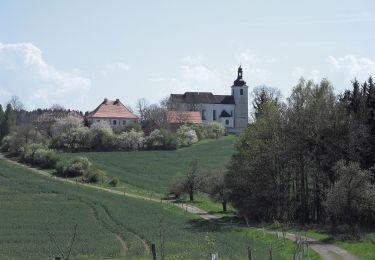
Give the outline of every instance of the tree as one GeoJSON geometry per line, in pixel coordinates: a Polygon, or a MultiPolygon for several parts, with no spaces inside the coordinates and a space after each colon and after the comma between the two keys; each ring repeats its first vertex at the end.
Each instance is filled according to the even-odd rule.
{"type": "Polygon", "coordinates": [[[15,125],[15,120],[16,120],[14,111],[11,104],[8,104],[6,108],[2,125],[1,130],[2,128],[2,135],[3,137],[9,134],[14,127],[15,125]]]}
{"type": "Polygon", "coordinates": [[[206,193],[210,195],[211,199],[215,201],[220,202],[222,205],[223,211],[226,212],[227,210],[227,204],[229,195],[229,191],[226,184],[225,177],[226,173],[224,171],[220,170],[213,170],[211,171],[207,171],[203,173],[202,180],[202,186],[201,190],[206,193]]]}
{"type": "Polygon", "coordinates": [[[268,102],[275,102],[275,104],[277,104],[281,98],[281,96],[280,91],[274,88],[268,87],[264,85],[263,86],[259,86],[255,88],[254,88],[253,92],[254,98],[253,104],[254,112],[255,117],[257,117],[261,114],[263,109],[263,105],[267,103],[268,102]]]}
{"type": "Polygon", "coordinates": [[[9,102],[7,103],[11,104],[12,107],[14,111],[18,112],[25,109],[25,106],[24,105],[20,100],[18,96],[12,96],[9,102]]]}
{"type": "Polygon", "coordinates": [[[181,194],[186,193],[189,195],[189,199],[190,201],[194,201],[194,194],[199,190],[201,182],[201,178],[198,166],[198,161],[197,159],[193,159],[189,164],[189,168],[186,175],[184,176],[178,176],[174,178],[171,185],[170,192],[176,195],[178,198],[181,194]]]}
{"type": "Polygon", "coordinates": [[[4,113],[2,105],[0,103],[0,142],[4,136],[4,128],[3,130],[5,118],[5,113],[4,113]]]}
{"type": "Polygon", "coordinates": [[[357,227],[361,216],[371,213],[375,214],[375,187],[371,184],[369,176],[367,172],[360,169],[359,164],[354,162],[346,163],[340,160],[334,168],[335,173],[338,179],[333,188],[329,191],[326,206],[327,210],[331,216],[332,224],[332,228],[333,232],[338,221],[349,224],[352,231],[352,235],[357,236],[357,227]]]}
{"type": "Polygon", "coordinates": [[[140,122],[143,122],[145,119],[146,108],[149,106],[149,102],[144,98],[140,98],[142,99],[138,99],[136,105],[136,111],[139,118],[140,122]]]}

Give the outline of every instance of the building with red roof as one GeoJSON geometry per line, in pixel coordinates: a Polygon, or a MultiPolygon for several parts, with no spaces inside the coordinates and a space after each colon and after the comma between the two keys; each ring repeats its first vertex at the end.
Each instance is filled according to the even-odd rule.
{"type": "Polygon", "coordinates": [[[118,99],[114,101],[108,100],[106,97],[103,102],[93,111],[89,113],[86,117],[88,122],[91,124],[103,121],[106,121],[113,126],[120,125],[126,125],[137,121],[138,117],[134,114],[118,99]]]}

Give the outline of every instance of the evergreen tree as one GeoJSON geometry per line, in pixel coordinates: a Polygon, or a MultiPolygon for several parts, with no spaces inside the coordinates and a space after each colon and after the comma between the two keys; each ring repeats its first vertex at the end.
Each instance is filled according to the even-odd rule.
{"type": "Polygon", "coordinates": [[[11,105],[12,104],[8,104],[5,112],[3,125],[2,130],[3,128],[2,135],[4,136],[8,135],[11,131],[15,125],[16,120],[15,113],[11,105]]]}
{"type": "Polygon", "coordinates": [[[4,126],[5,116],[2,105],[0,103],[0,142],[4,136],[4,126]]]}

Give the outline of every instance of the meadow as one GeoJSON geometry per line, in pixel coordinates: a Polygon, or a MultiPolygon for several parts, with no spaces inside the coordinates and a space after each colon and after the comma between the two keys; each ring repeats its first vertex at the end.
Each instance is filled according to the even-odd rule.
{"type": "Polygon", "coordinates": [[[293,252],[293,245],[291,241],[285,244],[274,236],[254,230],[237,229],[210,223],[173,206],[145,200],[136,199],[100,191],[74,184],[62,182],[49,177],[39,176],[32,171],[5,161],[0,160],[0,259],[50,259],[59,252],[58,247],[63,251],[67,249],[75,225],[77,225],[77,234],[72,253],[72,259],[150,259],[149,248],[151,243],[159,243],[159,230],[165,230],[166,259],[206,259],[210,252],[218,252],[222,259],[246,259],[247,247],[251,246],[257,259],[264,259],[268,254],[268,249],[272,243],[274,259],[291,259],[293,252]]]}
{"type": "MultiPolygon", "coordinates": [[[[78,153],[78,155],[86,156],[93,162],[96,167],[106,171],[109,176],[115,176],[119,178],[121,184],[119,188],[130,192],[144,195],[163,196],[168,192],[171,181],[175,175],[181,174],[185,174],[188,169],[189,162],[193,159],[198,159],[201,170],[212,169],[225,169],[230,160],[234,150],[234,144],[236,137],[232,136],[229,136],[218,139],[206,139],[190,147],[169,151],[145,151],[123,152],[92,152],[78,153]]],[[[77,153],[72,154],[77,156],[77,153]]]]}

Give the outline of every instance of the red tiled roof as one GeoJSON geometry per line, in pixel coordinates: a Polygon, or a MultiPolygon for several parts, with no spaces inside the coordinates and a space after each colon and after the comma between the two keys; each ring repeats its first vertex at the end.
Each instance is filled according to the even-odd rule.
{"type": "Polygon", "coordinates": [[[89,118],[116,118],[133,119],[137,119],[138,117],[128,110],[119,100],[113,101],[105,99],[97,108],[88,115],[89,118]]]}
{"type": "Polygon", "coordinates": [[[167,114],[167,122],[170,123],[189,123],[198,124],[202,123],[202,120],[201,115],[199,111],[168,111],[167,114]]]}

